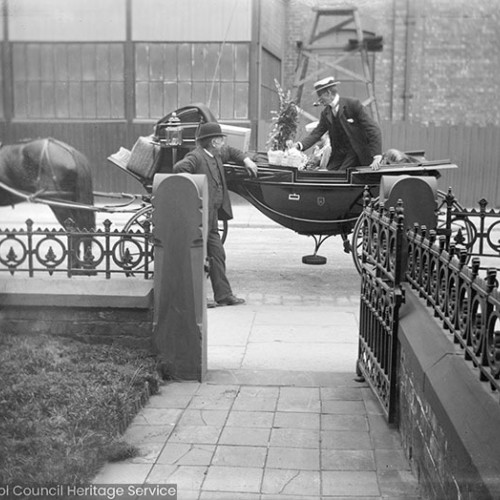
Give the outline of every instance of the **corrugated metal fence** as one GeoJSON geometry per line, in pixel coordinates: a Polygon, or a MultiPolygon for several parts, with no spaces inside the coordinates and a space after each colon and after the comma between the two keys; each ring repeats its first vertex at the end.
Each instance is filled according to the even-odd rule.
{"type": "MultiPolygon", "coordinates": [[[[382,122],[383,149],[395,148],[403,151],[424,150],[428,160],[448,159],[459,166],[457,170],[444,172],[439,182],[439,188],[445,191],[451,186],[459,202],[466,207],[476,206],[480,198],[486,198],[492,207],[500,208],[500,127],[491,125],[482,127],[466,125],[426,125],[408,122],[382,122]]],[[[142,192],[143,188],[137,181],[123,173],[106,161],[106,157],[118,150],[120,146],[131,148],[139,136],[152,134],[154,122],[130,124],[122,121],[97,123],[91,122],[68,122],[64,123],[50,122],[13,122],[8,129],[0,125],[0,130],[5,143],[27,137],[53,137],[64,141],[78,149],[88,156],[93,167],[95,190],[107,192],[142,192]]],[[[269,124],[260,120],[258,125],[259,149],[264,150],[269,124]]],[[[298,139],[305,134],[298,133],[298,139]]]]}
{"type": "Polygon", "coordinates": [[[384,150],[391,148],[408,151],[413,150],[425,150],[427,160],[449,159],[453,163],[457,164],[459,168],[453,171],[445,171],[439,182],[439,189],[444,190],[451,186],[460,204],[469,207],[476,206],[478,201],[482,198],[488,199],[492,207],[499,207],[500,201],[500,127],[492,125],[485,126],[463,125],[437,126],[432,124],[427,125],[405,122],[383,122],[381,125],[383,137],[383,146],[384,150]]]}

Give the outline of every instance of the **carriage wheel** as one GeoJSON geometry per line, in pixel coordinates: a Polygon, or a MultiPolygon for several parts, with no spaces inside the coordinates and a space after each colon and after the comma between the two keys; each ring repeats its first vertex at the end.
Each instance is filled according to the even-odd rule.
{"type": "Polygon", "coordinates": [[[362,248],[364,240],[364,236],[366,231],[366,217],[363,211],[356,221],[353,231],[351,247],[352,257],[355,267],[359,274],[361,274],[362,252],[362,248]]]}
{"type": "MultiPolygon", "coordinates": [[[[459,215],[454,217],[451,222],[451,228],[450,241],[454,241],[458,248],[463,248],[467,250],[468,254],[467,263],[470,258],[474,237],[474,228],[468,217],[459,215]]],[[[352,239],[352,257],[357,270],[361,275],[362,249],[366,228],[364,211],[357,220],[353,230],[352,239]]],[[[437,222],[436,229],[438,234],[443,234],[446,226],[446,193],[437,190],[437,207],[436,211],[437,217],[437,222]]],[[[452,204],[452,210],[461,212],[465,209],[455,199],[452,204]]],[[[378,198],[374,200],[374,207],[378,206],[378,198]]]]}
{"type": "MultiPolygon", "coordinates": [[[[152,222],[153,206],[149,205],[142,208],[133,215],[125,225],[123,229],[124,233],[130,232],[135,233],[143,233],[147,230],[152,231],[152,222]]],[[[120,244],[120,257],[122,261],[128,248],[129,255],[133,258],[138,257],[139,252],[137,248],[131,248],[125,241],[120,244]]],[[[218,221],[219,225],[219,233],[223,244],[225,243],[228,232],[228,224],[227,219],[223,221],[218,221]]],[[[154,243],[153,242],[153,236],[147,240],[147,248],[144,250],[152,252],[154,243]]]]}
{"type": "MultiPolygon", "coordinates": [[[[122,232],[125,233],[143,234],[149,232],[150,236],[146,241],[144,246],[133,244],[133,237],[128,238],[124,236],[120,242],[119,247],[120,260],[124,263],[125,259],[135,262],[142,262],[141,254],[149,254],[151,262],[153,249],[152,222],[153,207],[150,204],[137,211],[127,222],[123,228],[122,232]]],[[[132,271],[141,271],[144,266],[140,264],[133,267],[132,271]]]]}

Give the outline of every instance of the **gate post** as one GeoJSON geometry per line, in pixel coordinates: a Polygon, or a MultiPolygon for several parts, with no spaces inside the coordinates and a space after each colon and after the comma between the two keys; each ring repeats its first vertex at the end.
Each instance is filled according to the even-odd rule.
{"type": "Polygon", "coordinates": [[[154,273],[154,294],[153,339],[154,347],[159,355],[165,374],[177,379],[202,381],[206,373],[207,361],[206,275],[205,271],[208,212],[207,208],[208,192],[206,177],[202,175],[176,174],[158,174],[154,177],[153,190],[153,215],[155,244],[154,273]]]}

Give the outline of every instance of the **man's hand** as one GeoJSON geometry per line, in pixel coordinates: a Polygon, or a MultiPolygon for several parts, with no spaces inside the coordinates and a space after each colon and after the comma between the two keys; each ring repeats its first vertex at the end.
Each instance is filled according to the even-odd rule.
{"type": "Polygon", "coordinates": [[[244,166],[246,170],[251,177],[257,177],[258,175],[258,169],[257,165],[254,161],[247,157],[247,158],[244,159],[244,166]]]}
{"type": "Polygon", "coordinates": [[[373,160],[370,166],[372,170],[377,170],[380,168],[381,164],[382,155],[375,155],[373,160]]]}

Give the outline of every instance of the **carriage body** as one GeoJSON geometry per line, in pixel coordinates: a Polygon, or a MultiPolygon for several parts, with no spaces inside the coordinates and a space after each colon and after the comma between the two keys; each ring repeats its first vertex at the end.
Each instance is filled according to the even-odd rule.
{"type": "Polygon", "coordinates": [[[457,168],[446,160],[438,162],[430,162],[422,161],[417,164],[408,164],[374,171],[365,167],[352,168],[345,172],[319,171],[306,171],[293,167],[263,165],[259,163],[259,176],[255,179],[247,177],[241,168],[229,165],[225,166],[229,189],[240,195],[273,221],[300,234],[324,236],[347,235],[351,232],[363,210],[365,192],[373,199],[379,196],[381,176],[397,176],[401,175],[439,177],[439,169],[457,168]]]}
{"type": "Polygon", "coordinates": [[[363,194],[366,186],[372,195],[378,196],[378,183],[368,185],[348,183],[345,173],[341,174],[325,172],[320,176],[301,171],[294,167],[263,166],[259,164],[259,175],[256,179],[245,177],[241,170],[226,164],[226,173],[229,189],[241,196],[270,219],[283,226],[303,235],[328,235],[349,234],[363,209],[363,194]]]}

